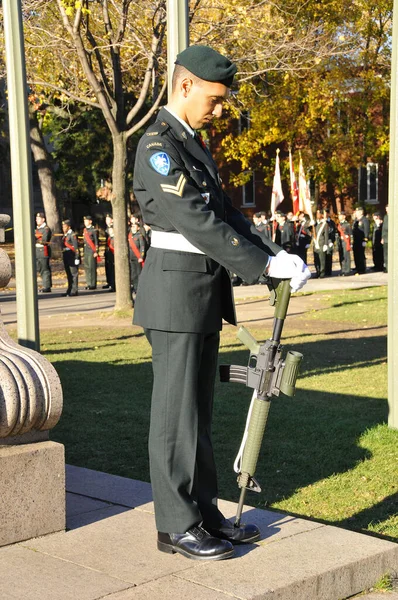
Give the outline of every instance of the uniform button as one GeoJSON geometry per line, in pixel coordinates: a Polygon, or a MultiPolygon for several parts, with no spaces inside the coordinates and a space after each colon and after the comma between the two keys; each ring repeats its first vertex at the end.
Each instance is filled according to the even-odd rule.
{"type": "Polygon", "coordinates": [[[236,237],[232,237],[231,239],[230,237],[230,242],[232,246],[236,247],[239,246],[240,242],[238,238],[236,237]]]}
{"type": "Polygon", "coordinates": [[[206,181],[203,181],[202,184],[205,188],[207,185],[206,181]]]}

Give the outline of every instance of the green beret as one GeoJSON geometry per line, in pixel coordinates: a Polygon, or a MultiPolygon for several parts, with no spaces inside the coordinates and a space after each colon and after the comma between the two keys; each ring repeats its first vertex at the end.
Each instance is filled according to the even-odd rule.
{"type": "Polygon", "coordinates": [[[200,45],[190,46],[177,55],[175,65],[181,65],[197,77],[206,81],[222,83],[228,87],[232,86],[233,78],[237,71],[237,66],[227,58],[208,46],[200,45]]]}

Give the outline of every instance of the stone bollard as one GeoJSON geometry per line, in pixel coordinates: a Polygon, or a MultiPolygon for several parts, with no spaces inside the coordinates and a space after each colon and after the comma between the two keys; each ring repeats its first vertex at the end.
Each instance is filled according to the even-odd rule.
{"type": "MultiPolygon", "coordinates": [[[[62,390],[59,378],[53,366],[39,353],[18,345],[8,335],[0,316],[0,538],[0,547],[9,544],[65,529],[65,462],[63,445],[49,441],[49,430],[56,425],[62,413],[62,390]]],[[[0,289],[7,285],[11,276],[11,263],[5,251],[0,248],[0,289]]],[[[7,215],[0,215],[0,230],[5,228],[10,219],[7,215]]]]}

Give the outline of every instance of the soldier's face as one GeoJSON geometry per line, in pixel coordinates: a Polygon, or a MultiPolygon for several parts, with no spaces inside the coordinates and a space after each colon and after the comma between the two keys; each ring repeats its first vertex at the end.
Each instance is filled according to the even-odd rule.
{"type": "Polygon", "coordinates": [[[63,223],[62,224],[62,229],[64,233],[67,233],[69,229],[69,226],[67,224],[63,223]]]}
{"type": "Polygon", "coordinates": [[[43,217],[37,216],[36,216],[36,223],[39,227],[40,226],[45,222],[45,220],[43,217]]]}
{"type": "Polygon", "coordinates": [[[213,119],[221,117],[222,113],[223,103],[228,96],[229,90],[225,85],[217,82],[212,82],[202,81],[196,82],[186,79],[183,88],[185,111],[188,124],[194,129],[199,129],[212,122],[213,119]]]}

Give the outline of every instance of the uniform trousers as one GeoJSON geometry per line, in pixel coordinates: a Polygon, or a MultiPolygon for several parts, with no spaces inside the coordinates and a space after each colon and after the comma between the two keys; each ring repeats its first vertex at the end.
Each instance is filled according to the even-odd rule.
{"type": "Polygon", "coordinates": [[[78,267],[75,263],[75,253],[67,250],[63,254],[63,260],[65,272],[66,272],[68,285],[66,294],[76,294],[78,291],[78,267]]]}
{"type": "Polygon", "coordinates": [[[326,259],[326,253],[321,249],[317,250],[314,250],[314,263],[318,277],[322,278],[325,277],[326,259]]]}
{"type": "Polygon", "coordinates": [[[43,289],[51,289],[52,285],[52,279],[51,274],[50,261],[49,257],[36,257],[36,267],[38,272],[42,279],[42,283],[43,289]]]}
{"type": "Polygon", "coordinates": [[[219,341],[219,332],[208,334],[171,332],[145,329],[145,333],[152,347],[152,365],[154,378],[152,397],[149,440],[150,473],[154,500],[157,531],[168,533],[183,533],[195,524],[204,521],[207,526],[217,526],[223,518],[217,507],[217,478],[211,436],[211,426],[219,341]]]}
{"type": "Polygon", "coordinates": [[[138,262],[138,259],[134,258],[130,260],[130,281],[131,285],[134,289],[135,292],[137,292],[139,279],[142,269],[141,263],[138,262]]]}
{"type": "Polygon", "coordinates": [[[97,261],[96,257],[94,257],[93,253],[89,251],[84,251],[84,266],[86,282],[86,286],[92,288],[96,288],[97,284],[97,261]]]}
{"type": "Polygon", "coordinates": [[[345,241],[340,240],[339,245],[339,258],[341,269],[341,273],[345,275],[349,275],[351,271],[351,256],[350,252],[347,248],[345,241]]]}
{"type": "Polygon", "coordinates": [[[106,248],[104,255],[105,261],[105,269],[106,279],[107,285],[112,289],[110,290],[115,291],[115,274],[114,255],[112,251],[106,248]]]}
{"type": "Polygon", "coordinates": [[[354,242],[353,247],[354,260],[356,269],[358,273],[362,274],[366,272],[366,264],[365,251],[365,247],[362,246],[362,242],[354,242]]]}

